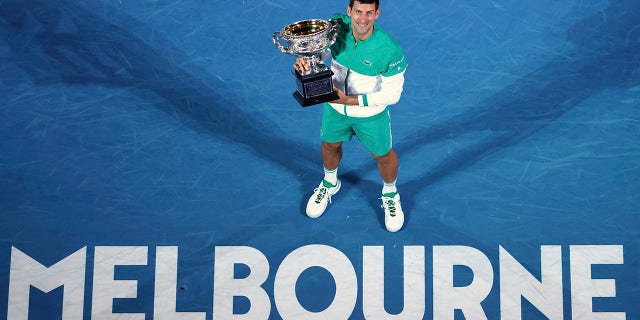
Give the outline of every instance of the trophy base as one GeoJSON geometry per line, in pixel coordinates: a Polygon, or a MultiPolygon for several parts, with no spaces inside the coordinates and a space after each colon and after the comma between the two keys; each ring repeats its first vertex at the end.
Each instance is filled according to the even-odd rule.
{"type": "Polygon", "coordinates": [[[297,90],[292,94],[302,107],[305,107],[335,100],[340,97],[333,90],[332,78],[333,72],[327,69],[320,72],[304,75],[300,74],[296,69],[294,73],[296,77],[297,86],[297,90]]]}
{"type": "Polygon", "coordinates": [[[338,94],[332,91],[331,93],[324,94],[320,96],[309,97],[307,98],[303,97],[297,90],[293,94],[294,97],[302,107],[306,107],[318,104],[335,100],[339,98],[338,94]]]}

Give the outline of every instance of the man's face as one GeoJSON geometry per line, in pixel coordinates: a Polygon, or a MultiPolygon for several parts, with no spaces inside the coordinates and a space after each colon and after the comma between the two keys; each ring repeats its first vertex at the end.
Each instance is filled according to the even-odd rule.
{"type": "Polygon", "coordinates": [[[353,7],[347,6],[347,14],[351,17],[352,21],[352,30],[354,37],[358,40],[362,40],[368,38],[372,34],[374,22],[378,17],[380,13],[380,10],[375,8],[375,4],[363,4],[358,1],[354,1],[353,7]]]}

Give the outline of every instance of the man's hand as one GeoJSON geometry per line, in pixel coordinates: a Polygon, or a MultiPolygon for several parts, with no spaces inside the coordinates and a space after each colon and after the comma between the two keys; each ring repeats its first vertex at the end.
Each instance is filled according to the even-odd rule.
{"type": "Polygon", "coordinates": [[[309,71],[311,69],[307,60],[301,57],[298,57],[295,62],[293,66],[294,68],[302,74],[309,71]]]}
{"type": "Polygon", "coordinates": [[[337,100],[331,101],[332,103],[348,105],[359,105],[358,96],[349,96],[339,89],[337,87],[333,86],[333,90],[337,93],[339,97],[337,100]]]}

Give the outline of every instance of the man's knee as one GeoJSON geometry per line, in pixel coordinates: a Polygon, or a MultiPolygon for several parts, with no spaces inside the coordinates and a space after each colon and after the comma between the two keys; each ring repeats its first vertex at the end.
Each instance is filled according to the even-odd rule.
{"type": "Polygon", "coordinates": [[[329,151],[333,151],[333,152],[337,151],[341,148],[342,144],[342,142],[334,142],[330,143],[328,142],[323,142],[322,145],[323,148],[329,151]]]}
{"type": "Polygon", "coordinates": [[[390,149],[387,153],[381,156],[378,156],[374,154],[372,154],[373,158],[374,158],[379,161],[381,161],[383,162],[392,160],[397,159],[397,155],[393,149],[390,149]]]}

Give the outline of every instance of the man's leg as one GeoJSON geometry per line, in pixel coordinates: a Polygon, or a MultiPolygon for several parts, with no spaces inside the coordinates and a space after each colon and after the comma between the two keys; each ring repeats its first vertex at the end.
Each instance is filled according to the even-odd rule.
{"type": "Polygon", "coordinates": [[[382,178],[385,183],[394,183],[397,179],[399,162],[398,157],[395,151],[392,148],[386,155],[382,156],[372,156],[378,161],[378,167],[380,174],[382,178]]]}
{"type": "Polygon", "coordinates": [[[330,143],[326,142],[322,142],[321,151],[324,168],[328,170],[336,170],[342,157],[342,142],[330,143]]]}
{"type": "Polygon", "coordinates": [[[317,218],[323,214],[327,206],[327,204],[331,202],[331,196],[338,192],[341,186],[341,184],[337,176],[337,171],[339,163],[342,157],[342,142],[330,143],[322,142],[321,151],[324,169],[324,179],[314,191],[307,204],[306,213],[310,218],[317,218]]]}
{"type": "Polygon", "coordinates": [[[398,172],[398,156],[392,148],[385,156],[373,156],[378,162],[379,171],[384,183],[382,194],[382,206],[385,211],[385,225],[388,231],[393,232],[399,231],[402,227],[404,223],[404,215],[400,201],[400,197],[396,187],[396,183],[398,172]]]}
{"type": "Polygon", "coordinates": [[[324,103],[323,107],[321,131],[320,137],[322,138],[321,153],[324,169],[324,177],[307,202],[306,213],[309,217],[314,218],[321,216],[324,212],[333,195],[339,191],[341,183],[337,176],[338,166],[342,157],[342,141],[349,141],[354,133],[350,123],[346,117],[335,110],[328,104],[324,103]],[[326,141],[338,141],[336,142],[324,142],[326,141]]]}

